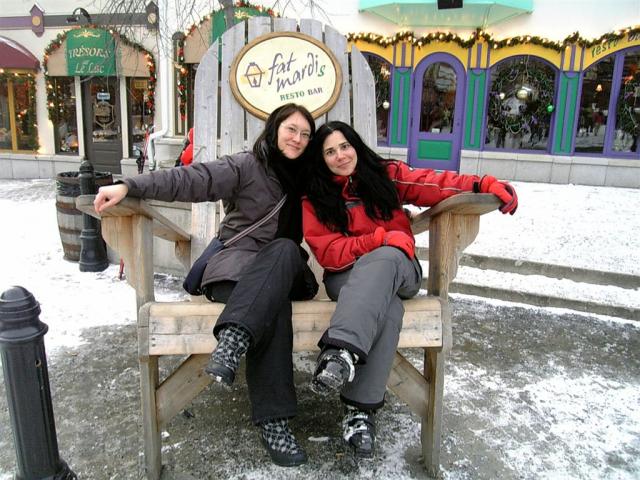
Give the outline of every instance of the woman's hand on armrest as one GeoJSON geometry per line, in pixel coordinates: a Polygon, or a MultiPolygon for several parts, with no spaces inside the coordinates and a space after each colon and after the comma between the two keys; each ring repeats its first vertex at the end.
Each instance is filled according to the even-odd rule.
{"type": "Polygon", "coordinates": [[[94,207],[97,213],[100,213],[112,206],[117,204],[128,194],[128,189],[127,185],[123,183],[100,187],[94,201],[94,207]]]}

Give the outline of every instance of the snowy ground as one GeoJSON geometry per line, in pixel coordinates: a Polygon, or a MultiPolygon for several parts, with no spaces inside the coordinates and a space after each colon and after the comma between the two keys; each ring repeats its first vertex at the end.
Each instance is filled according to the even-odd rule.
{"type": "MultiPolygon", "coordinates": [[[[537,309],[455,295],[454,308],[454,347],[447,370],[442,465],[444,478],[455,480],[482,478],[640,479],[640,323],[549,309],[537,309]]],[[[53,181],[9,181],[0,181],[0,211],[4,226],[0,257],[3,272],[0,291],[11,285],[22,285],[31,291],[42,305],[41,319],[49,325],[46,342],[62,456],[82,478],[139,478],[140,458],[137,406],[137,376],[132,289],[117,279],[117,265],[99,273],[80,273],[77,264],[64,261],[56,223],[53,181]]],[[[339,453],[337,404],[322,405],[307,388],[313,357],[297,355],[301,411],[296,424],[312,459],[310,464],[294,472],[273,467],[266,461],[246,412],[246,386],[241,383],[225,398],[200,395],[193,403],[194,418],[178,417],[167,428],[165,459],[174,478],[374,478],[378,479],[425,478],[418,459],[419,424],[403,405],[393,400],[380,414],[380,456],[373,464],[355,466],[345,461],[339,453]],[[216,418],[229,446],[212,450],[211,418],[216,418]],[[247,451],[248,461],[238,464],[233,447],[258,449],[247,451]],[[219,419],[219,409],[225,410],[233,404],[232,421],[219,419]]],[[[640,190],[516,183],[521,207],[514,217],[493,213],[483,219],[480,234],[469,252],[640,275],[640,190]]],[[[0,480],[8,480],[15,467],[3,386],[0,382],[0,480]]],[[[543,278],[514,279],[503,275],[461,271],[459,277],[478,277],[510,287],[519,283],[558,292],[560,287],[543,278]]],[[[640,305],[640,289],[611,293],[609,287],[597,287],[588,294],[598,301],[640,305]]],[[[178,282],[170,276],[156,281],[162,299],[181,297],[178,282]]],[[[580,295],[588,286],[568,283],[562,295],[580,295]]],[[[411,360],[420,363],[418,351],[410,353],[411,360]]]]}

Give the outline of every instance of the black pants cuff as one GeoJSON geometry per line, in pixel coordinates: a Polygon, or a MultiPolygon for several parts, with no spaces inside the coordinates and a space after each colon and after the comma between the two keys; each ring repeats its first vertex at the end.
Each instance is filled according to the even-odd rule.
{"type": "Polygon", "coordinates": [[[372,403],[361,403],[344,397],[341,393],[340,397],[341,401],[346,405],[354,407],[360,410],[373,413],[384,406],[384,401],[385,403],[384,397],[380,402],[372,403]]]}
{"type": "Polygon", "coordinates": [[[350,353],[358,355],[358,360],[356,364],[362,365],[366,364],[367,354],[360,349],[349,343],[338,339],[334,339],[329,337],[328,332],[325,332],[318,343],[318,345],[322,352],[328,348],[347,349],[350,353]]]}

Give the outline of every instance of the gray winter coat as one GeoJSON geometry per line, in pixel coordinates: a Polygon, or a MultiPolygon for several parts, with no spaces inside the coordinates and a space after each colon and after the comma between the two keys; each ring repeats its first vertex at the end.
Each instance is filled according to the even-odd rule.
{"type": "MultiPolygon", "coordinates": [[[[219,237],[224,241],[257,222],[269,213],[284,195],[276,173],[259,163],[251,151],[223,156],[216,161],[203,163],[194,163],[187,167],[175,168],[123,179],[129,189],[128,196],[166,201],[198,202],[223,200],[226,214],[220,226],[219,237]]],[[[209,262],[203,276],[203,284],[224,280],[232,280],[237,281],[243,268],[253,260],[257,251],[276,237],[279,214],[275,216],[259,228],[220,252],[209,262]]]]}

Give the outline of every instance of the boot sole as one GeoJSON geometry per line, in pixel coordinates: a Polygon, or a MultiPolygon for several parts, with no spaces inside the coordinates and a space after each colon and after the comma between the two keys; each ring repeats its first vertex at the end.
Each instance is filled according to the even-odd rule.
{"type": "Polygon", "coordinates": [[[215,383],[221,386],[227,390],[231,390],[231,387],[233,383],[235,376],[234,372],[229,368],[215,362],[210,362],[204,369],[205,373],[211,377],[215,383]]]}
{"type": "Polygon", "coordinates": [[[314,393],[325,396],[331,393],[336,393],[340,391],[345,383],[341,379],[336,377],[332,375],[328,375],[325,371],[321,372],[312,379],[311,385],[311,389],[314,393]]]}
{"type": "Polygon", "coordinates": [[[358,450],[357,448],[348,442],[344,442],[345,446],[351,453],[354,458],[360,460],[370,460],[374,458],[375,454],[375,448],[369,451],[358,450]]]}
{"type": "Polygon", "coordinates": [[[296,454],[291,455],[276,451],[270,448],[270,447],[266,440],[261,436],[260,438],[262,443],[270,457],[273,463],[279,466],[286,467],[295,467],[307,463],[308,459],[305,452],[300,452],[296,454]]]}

